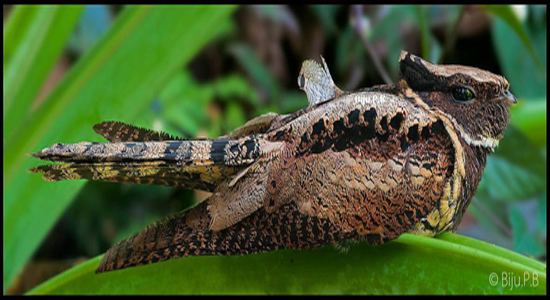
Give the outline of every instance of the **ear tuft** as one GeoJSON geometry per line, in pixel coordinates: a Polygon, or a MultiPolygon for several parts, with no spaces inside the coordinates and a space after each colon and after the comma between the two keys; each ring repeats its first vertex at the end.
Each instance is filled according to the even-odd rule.
{"type": "Polygon", "coordinates": [[[399,58],[399,62],[400,62],[406,59],[407,56],[410,55],[409,52],[405,51],[406,50],[401,50],[399,58]]]}
{"type": "Polygon", "coordinates": [[[436,79],[432,73],[428,68],[429,62],[425,61],[419,57],[410,53],[406,51],[401,51],[399,62],[400,78],[404,79],[412,88],[420,90],[430,86],[433,86],[436,81],[436,79]]]}

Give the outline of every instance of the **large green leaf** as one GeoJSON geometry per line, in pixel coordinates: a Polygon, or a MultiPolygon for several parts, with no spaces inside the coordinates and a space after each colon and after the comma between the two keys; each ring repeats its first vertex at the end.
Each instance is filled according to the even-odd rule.
{"type": "MultiPolygon", "coordinates": [[[[526,49],[531,57],[537,65],[537,67],[540,67],[541,61],[539,55],[536,50],[530,36],[524,27],[520,19],[516,13],[515,14],[511,5],[482,5],[481,7],[490,13],[498,17],[498,19],[505,23],[508,27],[513,33],[512,35],[518,38],[526,49]]],[[[510,44],[511,41],[508,39],[503,39],[500,41],[510,44]]],[[[543,70],[542,68],[538,68],[538,70],[543,70]]],[[[496,37],[497,39],[500,37],[496,37]]]]}
{"type": "Polygon", "coordinates": [[[286,250],[254,255],[223,257],[219,256],[201,257],[190,257],[100,274],[93,273],[102,257],[94,258],[55,277],[32,290],[31,294],[224,294],[437,294],[546,294],[546,266],[539,262],[484,242],[452,234],[445,234],[437,239],[405,234],[395,241],[379,247],[368,246],[362,243],[351,246],[348,252],[342,253],[330,247],[304,251],[294,251],[286,250]],[[514,278],[523,280],[524,284],[507,286],[507,282],[514,278]]]}
{"type": "Polygon", "coordinates": [[[4,43],[6,50],[4,56],[5,63],[3,100],[4,132],[4,142],[12,135],[18,127],[26,124],[20,120],[27,118],[32,107],[32,103],[35,99],[47,76],[58,59],[83,10],[83,6],[15,6],[13,18],[9,18],[5,31],[4,43]]]}
{"type": "Polygon", "coordinates": [[[14,53],[21,43],[21,41],[25,36],[25,34],[35,18],[36,12],[39,10],[40,6],[16,6],[9,14],[8,20],[5,20],[3,31],[3,64],[4,62],[3,71],[5,72],[7,64],[11,61],[14,53]]]}
{"type": "Polygon", "coordinates": [[[149,103],[173,74],[188,61],[208,42],[218,35],[223,26],[213,25],[227,22],[233,6],[187,6],[183,7],[167,6],[131,6],[124,9],[104,38],[72,68],[61,83],[29,119],[19,121],[25,126],[13,126],[20,129],[12,134],[14,138],[9,140],[4,148],[4,225],[3,283],[6,288],[40,243],[54,223],[69,204],[84,182],[72,181],[52,183],[43,181],[38,175],[29,173],[27,169],[40,163],[27,154],[57,142],[71,143],[86,140],[100,140],[91,129],[93,124],[106,119],[115,119],[130,122],[139,118],[139,112],[149,103]]]}
{"type": "Polygon", "coordinates": [[[509,80],[511,87],[511,91],[521,100],[527,99],[529,101],[535,100],[529,98],[536,98],[540,100],[544,100],[546,95],[546,25],[545,21],[536,21],[521,23],[508,6],[497,6],[499,11],[506,12],[503,17],[495,18],[491,27],[494,48],[505,76],[509,80]]]}

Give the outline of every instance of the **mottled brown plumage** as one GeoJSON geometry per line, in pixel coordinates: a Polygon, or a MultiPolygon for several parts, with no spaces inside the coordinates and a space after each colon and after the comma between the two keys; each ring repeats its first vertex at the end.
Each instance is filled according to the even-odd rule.
{"type": "Polygon", "coordinates": [[[342,91],[335,85],[325,64],[304,61],[298,80],[310,103],[308,107],[289,115],[267,114],[254,119],[232,133],[214,140],[185,141],[168,135],[116,122],[99,123],[94,129],[112,142],[106,143],[57,144],[35,154],[38,158],[64,162],[58,165],[41,166],[34,169],[50,180],[85,179],[160,184],[211,191],[213,196],[186,212],[181,212],[151,225],[136,235],[113,246],[106,254],[97,272],[109,271],[189,255],[232,255],[253,253],[283,248],[301,249],[350,241],[366,241],[371,244],[380,244],[393,239],[406,232],[432,236],[456,228],[480,180],[487,156],[497,145],[508,123],[509,105],[516,101],[508,90],[508,82],[500,76],[471,67],[434,65],[404,51],[400,58],[401,79],[397,84],[378,86],[353,92],[342,91]]]}

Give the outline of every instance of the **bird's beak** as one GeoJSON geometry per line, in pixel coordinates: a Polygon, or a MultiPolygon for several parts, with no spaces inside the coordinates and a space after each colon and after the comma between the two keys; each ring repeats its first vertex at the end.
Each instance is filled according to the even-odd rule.
{"type": "Polygon", "coordinates": [[[517,103],[517,99],[509,90],[505,90],[507,91],[503,92],[503,97],[510,101],[511,104],[515,104],[517,103]]]}

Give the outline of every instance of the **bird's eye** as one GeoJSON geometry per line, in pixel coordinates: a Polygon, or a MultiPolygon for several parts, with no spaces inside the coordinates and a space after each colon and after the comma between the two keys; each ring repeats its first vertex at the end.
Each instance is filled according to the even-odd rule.
{"type": "Polygon", "coordinates": [[[455,86],[457,87],[453,87],[452,92],[453,98],[457,101],[463,102],[471,100],[475,98],[475,94],[474,93],[470,88],[462,86],[455,86]]]}
{"type": "Polygon", "coordinates": [[[305,85],[305,79],[303,74],[300,74],[298,78],[298,84],[301,89],[303,89],[305,85]]]}

